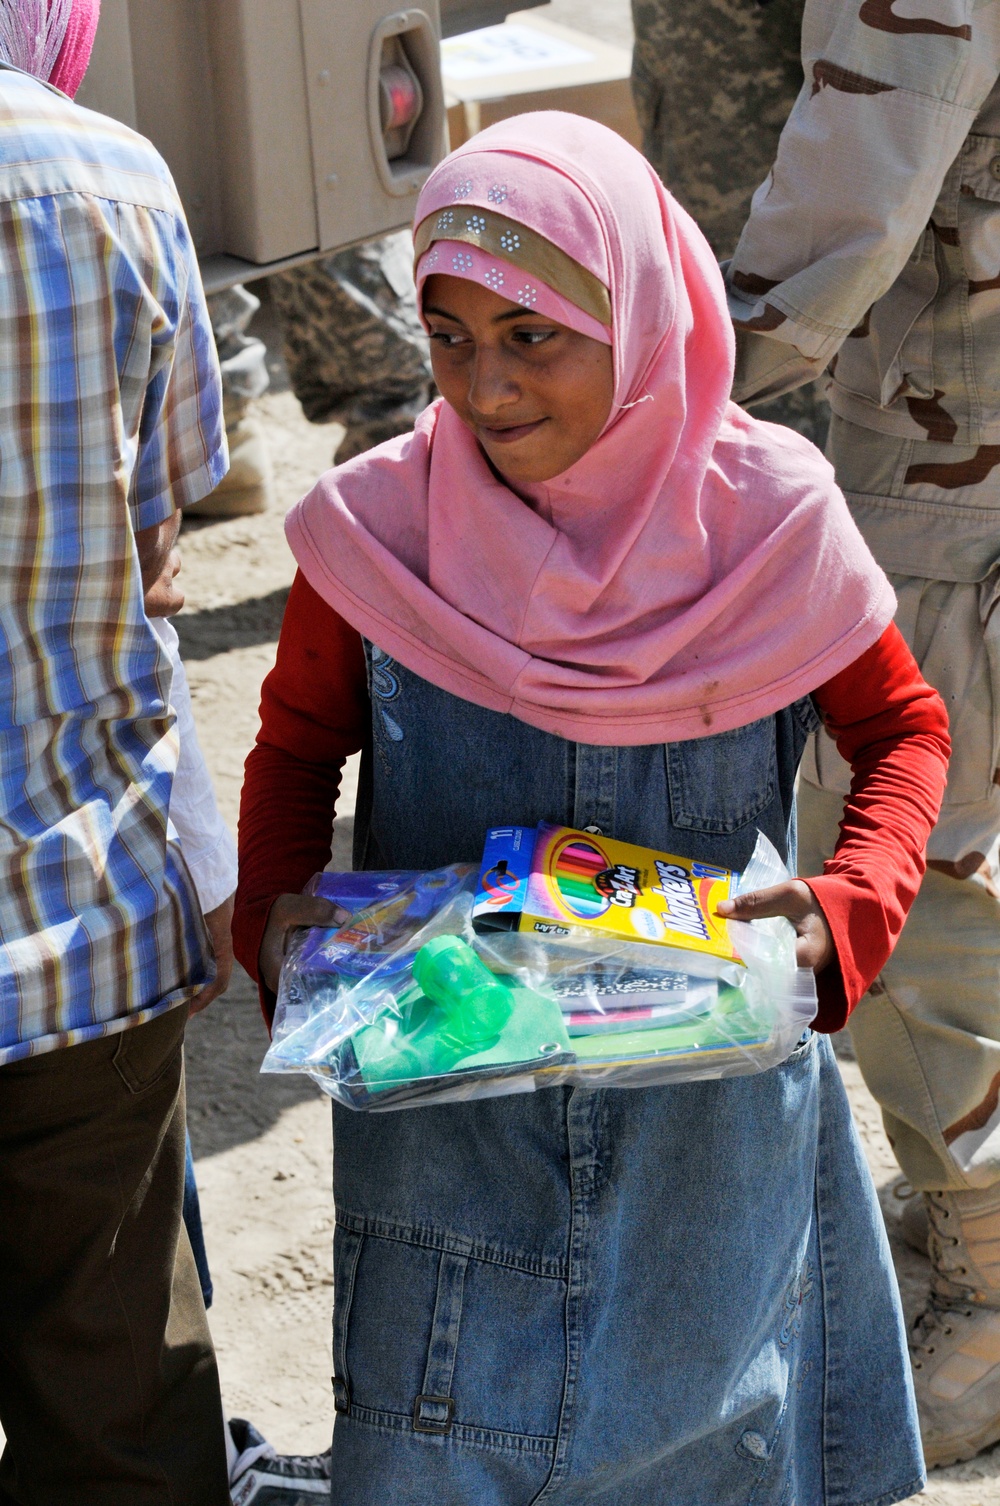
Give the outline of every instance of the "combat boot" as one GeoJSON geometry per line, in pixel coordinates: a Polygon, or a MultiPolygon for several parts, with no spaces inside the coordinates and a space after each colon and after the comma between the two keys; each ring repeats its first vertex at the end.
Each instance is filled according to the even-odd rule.
{"type": "Polygon", "coordinates": [[[199,501],[185,508],[185,515],[205,519],[220,519],[258,514],[266,511],[273,498],[273,470],[266,437],[262,428],[255,418],[242,411],[234,415],[230,413],[230,401],[226,400],[226,428],[230,459],[230,466],[226,475],[214,490],[199,501]]]}
{"type": "Polygon", "coordinates": [[[334,463],[338,465],[389,439],[410,431],[419,415],[430,402],[430,390],[425,386],[412,398],[402,399],[395,396],[384,399],[378,397],[360,398],[349,404],[342,405],[336,416],[346,430],[335,451],[334,463]]]}
{"type": "Polygon", "coordinates": [[[911,1357],[926,1465],[930,1468],[969,1459],[1000,1439],[1000,1182],[988,1188],[970,1191],[924,1193],[929,1225],[928,1252],[934,1270],[927,1305],[914,1322],[911,1339],[911,1357]]]}
{"type": "Polygon", "coordinates": [[[229,472],[210,494],[185,509],[186,515],[206,519],[218,519],[257,514],[266,510],[273,498],[273,471],[264,431],[253,414],[253,403],[267,391],[270,382],[265,342],[245,333],[250,322],[260,308],[260,300],[239,284],[209,298],[208,305],[219,358],[224,401],[223,412],[230,459],[229,472]]]}
{"type": "Polygon", "coordinates": [[[898,1223],[899,1232],[908,1246],[923,1256],[928,1256],[930,1225],[924,1193],[912,1191],[908,1183],[902,1182],[894,1191],[896,1196],[903,1204],[898,1223]]]}

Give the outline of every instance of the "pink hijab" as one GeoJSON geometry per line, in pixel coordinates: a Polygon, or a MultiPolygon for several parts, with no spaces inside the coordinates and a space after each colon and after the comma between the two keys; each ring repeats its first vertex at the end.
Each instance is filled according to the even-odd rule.
{"type": "Polygon", "coordinates": [[[72,0],[72,7],[63,41],[54,67],[49,77],[50,82],[72,98],[81,84],[89,63],[100,14],[100,0],[72,0]]]}
{"type": "Polygon", "coordinates": [[[87,68],[99,18],[100,0],[0,0],[0,58],[50,83],[72,97],[78,89],[87,68]]]}
{"type": "Polygon", "coordinates": [[[809,442],[787,429],[756,421],[729,402],[735,348],[720,273],[702,234],[631,145],[600,124],[547,111],[502,122],[474,138],[438,166],[422,190],[416,213],[418,251],[432,233],[476,237],[495,210],[529,232],[505,230],[504,248],[522,239],[583,270],[586,292],[609,300],[615,375],[614,405],[603,433],[578,463],[553,480],[533,487],[530,506],[493,475],[476,441],[448,405],[438,400],[421,415],[412,434],[389,441],[326,474],[288,516],[287,539],[306,578],[326,601],[383,651],[442,689],[568,739],[602,745],[633,745],[706,736],[773,714],[849,665],[878,639],[894,615],[895,595],[852,522],[830,466],[809,442]]]}

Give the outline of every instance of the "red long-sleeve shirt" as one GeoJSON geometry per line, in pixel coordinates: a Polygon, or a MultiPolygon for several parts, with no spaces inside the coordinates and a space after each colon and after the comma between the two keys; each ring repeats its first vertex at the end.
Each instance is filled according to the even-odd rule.
{"type": "MultiPolygon", "coordinates": [[[[927,685],[898,630],[892,624],[874,646],[814,693],[814,701],[854,774],[839,841],[821,876],[807,879],[832,931],[837,961],[818,975],[818,1030],[838,1030],[889,957],[923,877],[926,840],[940,808],[950,748],[945,707],[936,691],[927,685]]],[[[361,637],[297,574],[288,600],[275,667],[262,686],[261,731],[247,761],[240,816],[240,877],[233,931],[236,955],[255,979],[259,950],[270,907],[280,893],[299,893],[309,878],[328,863],[333,820],[344,759],[360,749],[371,718],[361,637]]]]}

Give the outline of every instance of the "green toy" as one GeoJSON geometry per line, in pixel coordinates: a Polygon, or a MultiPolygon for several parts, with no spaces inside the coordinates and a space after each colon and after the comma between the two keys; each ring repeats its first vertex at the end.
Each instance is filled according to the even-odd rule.
{"type": "Polygon", "coordinates": [[[433,939],[420,948],[413,962],[413,977],[425,996],[442,1012],[445,1037],[467,1053],[493,1046],[510,1017],[514,1006],[513,991],[500,981],[481,961],[469,945],[458,937],[445,935],[433,939]]]}
{"type": "Polygon", "coordinates": [[[400,995],[395,1009],[386,1009],[370,1023],[353,1032],[349,1044],[365,1087],[372,1092],[386,1091],[405,1082],[437,1077],[456,1070],[550,1062],[571,1049],[558,1001],[526,988],[512,987],[492,973],[463,939],[447,934],[433,939],[418,950],[413,963],[413,984],[400,995]]]}

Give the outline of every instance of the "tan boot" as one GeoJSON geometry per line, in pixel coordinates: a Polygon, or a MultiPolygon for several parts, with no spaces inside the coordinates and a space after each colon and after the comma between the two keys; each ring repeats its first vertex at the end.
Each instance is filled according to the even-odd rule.
{"type": "Polygon", "coordinates": [[[273,497],[273,477],[271,461],[263,429],[254,416],[252,403],[266,392],[270,383],[265,342],[247,334],[247,328],[260,307],[260,299],[239,284],[209,298],[209,309],[219,357],[224,403],[224,416],[231,466],[226,476],[209,495],[184,510],[187,516],[205,519],[219,519],[257,514],[266,510],[273,497]]]}
{"type": "Polygon", "coordinates": [[[899,1219],[899,1230],[906,1243],[919,1254],[927,1257],[929,1250],[930,1225],[925,1196],[918,1192],[905,1199],[899,1219]]]}
{"type": "Polygon", "coordinates": [[[273,498],[273,472],[265,435],[256,418],[244,416],[226,427],[230,453],[230,469],[218,486],[204,498],[185,509],[185,516],[216,519],[258,514],[265,511],[273,498]]]}
{"type": "Polygon", "coordinates": [[[927,1305],[914,1324],[911,1341],[911,1356],[926,1464],[930,1468],[968,1459],[1000,1439],[1000,1183],[982,1190],[923,1194],[929,1220],[928,1251],[934,1271],[927,1305]]]}

